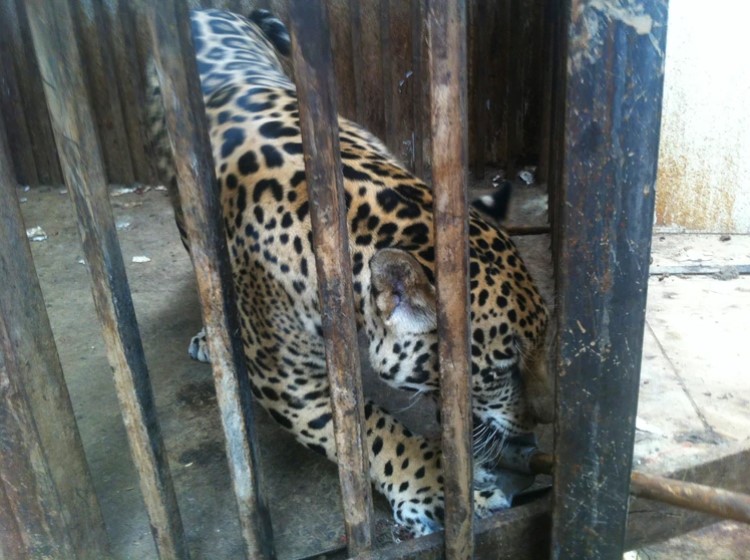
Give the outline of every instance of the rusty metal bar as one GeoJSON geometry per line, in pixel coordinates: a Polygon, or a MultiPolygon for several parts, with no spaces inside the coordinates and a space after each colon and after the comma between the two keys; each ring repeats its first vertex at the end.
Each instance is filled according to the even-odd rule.
{"type": "Polygon", "coordinates": [[[68,2],[53,3],[43,0],[27,0],[27,6],[32,33],[66,185],[76,208],[84,252],[91,276],[93,297],[98,316],[102,324],[108,359],[113,371],[118,397],[152,530],[160,556],[164,559],[188,558],[188,553],[165,451],[156,414],[150,381],[109,200],[104,169],[74,33],[68,2]]]}
{"type": "Polygon", "coordinates": [[[312,224],[314,250],[322,312],[322,324],[332,404],[339,471],[349,554],[353,556],[370,548],[372,544],[372,499],[369,475],[369,459],[364,427],[364,408],[353,300],[352,277],[342,173],[335,94],[335,85],[325,3],[306,0],[293,0],[291,8],[292,53],[298,90],[300,119],[312,224]]]}
{"type": "Polygon", "coordinates": [[[3,125],[0,118],[0,227],[0,330],[0,541],[0,557],[16,558],[37,557],[45,551],[61,558],[105,558],[109,553],[108,539],[81,442],[28,242],[16,192],[16,184],[3,125]]]}
{"type": "Polygon", "coordinates": [[[272,558],[274,554],[271,524],[260,477],[258,446],[254,426],[252,395],[240,334],[241,330],[234,294],[232,273],[222,221],[219,188],[216,178],[190,28],[189,15],[185,2],[178,0],[164,1],[150,4],[147,13],[155,62],[158,70],[170,140],[174,156],[178,186],[202,308],[203,321],[206,329],[217,395],[226,442],[226,451],[240,518],[240,523],[247,559],[272,558]]]}
{"type": "Polygon", "coordinates": [[[445,520],[446,558],[451,559],[471,558],[473,554],[473,502],[472,479],[473,467],[471,441],[472,420],[471,403],[471,379],[469,345],[468,242],[467,159],[466,8],[464,0],[452,1],[429,0],[427,15],[430,78],[431,82],[431,153],[436,252],[436,276],[441,396],[442,447],[445,485],[445,520]]]}
{"type": "Polygon", "coordinates": [[[618,3],[571,0],[568,7],[565,118],[560,197],[556,199],[561,221],[554,223],[560,249],[556,263],[558,286],[558,343],[555,356],[557,368],[554,499],[552,557],[556,560],[595,558],[603,560],[621,559],[624,545],[647,290],[661,108],[667,1],[618,3]]]}
{"type": "MultiPolygon", "coordinates": [[[[695,511],[706,513],[725,519],[730,519],[750,524],[750,495],[743,494],[709,486],[665,477],[643,472],[633,471],[631,475],[630,491],[631,495],[656,501],[695,511]]],[[[526,454],[520,454],[512,461],[504,464],[507,468],[534,474],[553,474],[555,460],[553,455],[537,451],[526,454]]]]}
{"type": "Polygon", "coordinates": [[[730,519],[750,524],[750,496],[704,485],[666,478],[639,472],[633,472],[631,476],[631,493],[636,496],[696,511],[707,513],[723,519],[730,519]]]}

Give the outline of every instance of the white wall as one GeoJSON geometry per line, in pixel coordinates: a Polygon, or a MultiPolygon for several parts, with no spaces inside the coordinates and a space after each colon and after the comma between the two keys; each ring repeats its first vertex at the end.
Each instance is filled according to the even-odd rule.
{"type": "Polygon", "coordinates": [[[746,0],[670,0],[669,6],[663,112],[657,190],[657,225],[701,231],[750,233],[750,3],[746,0]]]}

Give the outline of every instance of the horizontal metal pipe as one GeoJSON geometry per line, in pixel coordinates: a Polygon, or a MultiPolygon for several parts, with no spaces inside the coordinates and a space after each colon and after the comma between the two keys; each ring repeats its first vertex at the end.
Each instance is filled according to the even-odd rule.
{"type": "MultiPolygon", "coordinates": [[[[750,524],[750,496],[705,485],[634,471],[631,474],[630,491],[632,495],[695,511],[706,513],[724,519],[729,519],[750,524]]],[[[554,460],[553,455],[537,451],[533,452],[520,453],[515,460],[504,465],[511,469],[536,474],[553,474],[554,460]]]]}

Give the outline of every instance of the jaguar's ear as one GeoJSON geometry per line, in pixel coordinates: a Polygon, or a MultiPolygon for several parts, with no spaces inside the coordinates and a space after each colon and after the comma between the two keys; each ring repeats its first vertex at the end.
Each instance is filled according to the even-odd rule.
{"type": "Polygon", "coordinates": [[[396,249],[383,249],[376,253],[370,262],[372,285],[372,293],[375,305],[387,326],[399,333],[410,333],[417,334],[432,331],[436,326],[435,290],[421,266],[409,253],[396,249]]]}

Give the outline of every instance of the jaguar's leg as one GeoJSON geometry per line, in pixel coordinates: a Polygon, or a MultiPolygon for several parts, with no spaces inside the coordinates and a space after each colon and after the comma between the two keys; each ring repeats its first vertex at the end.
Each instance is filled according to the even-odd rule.
{"type": "MultiPolygon", "coordinates": [[[[262,405],[280,425],[292,433],[305,446],[336,462],[336,452],[331,404],[322,343],[319,339],[311,343],[308,336],[296,336],[294,344],[251,345],[246,347],[254,394],[262,405]]],[[[366,434],[372,481],[390,502],[395,520],[416,535],[428,534],[441,528],[443,515],[443,480],[440,449],[436,442],[411,432],[387,412],[373,403],[368,403],[365,408],[366,434]]],[[[475,511],[480,517],[508,506],[507,500],[500,490],[492,487],[486,483],[475,491],[475,511]]],[[[277,342],[275,338],[256,333],[250,338],[257,341],[267,340],[277,342]]]]}

